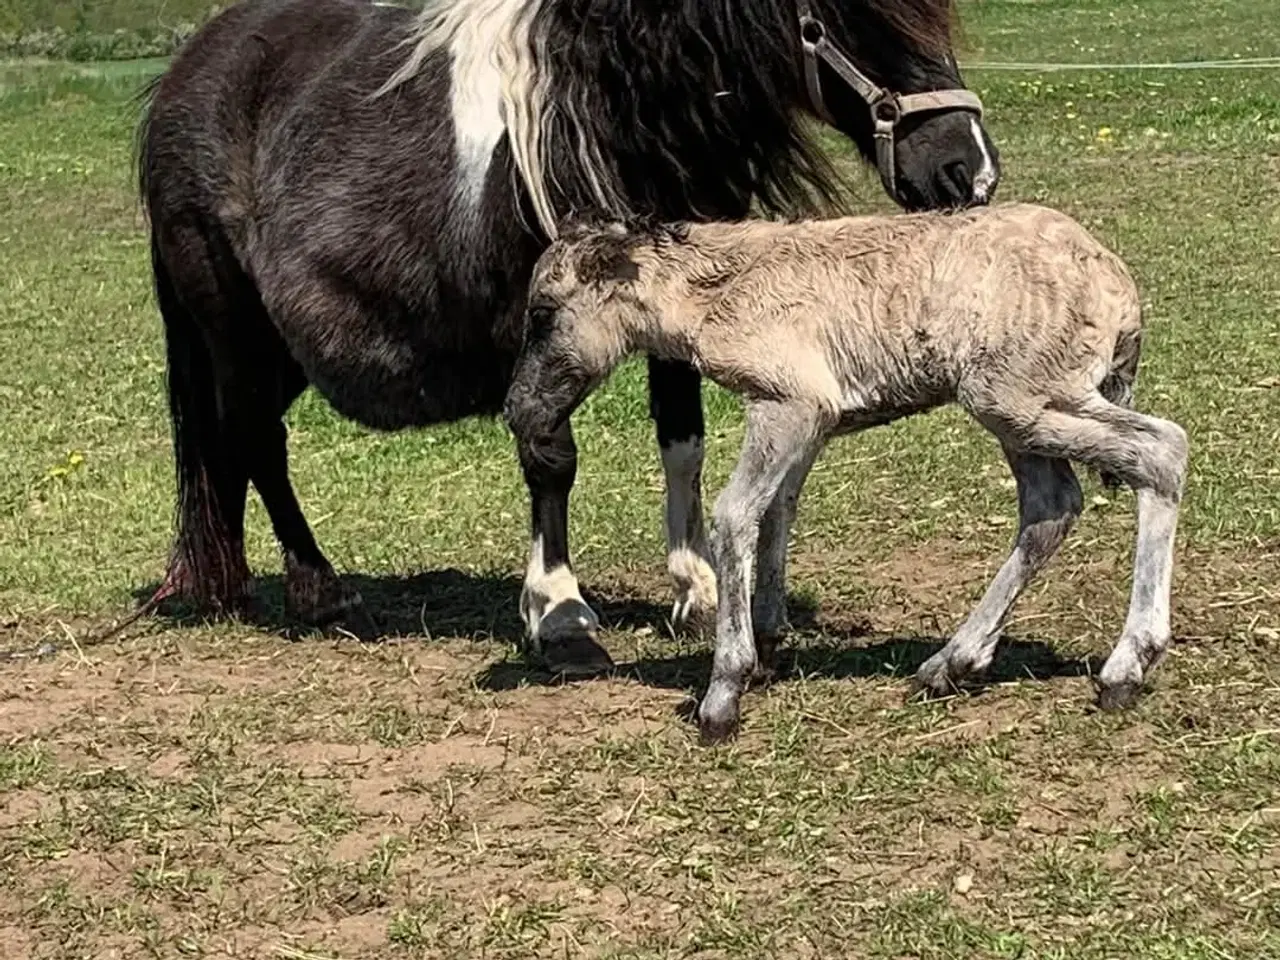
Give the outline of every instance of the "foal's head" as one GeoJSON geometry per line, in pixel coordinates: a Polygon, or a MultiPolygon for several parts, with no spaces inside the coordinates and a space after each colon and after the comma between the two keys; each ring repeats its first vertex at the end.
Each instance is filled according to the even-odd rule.
{"type": "Polygon", "coordinates": [[[529,290],[522,347],[506,402],[506,419],[518,436],[527,431],[546,431],[557,427],[614,368],[635,348],[652,318],[657,248],[681,239],[682,228],[610,222],[579,222],[560,227],[559,238],[537,260],[529,290]]]}

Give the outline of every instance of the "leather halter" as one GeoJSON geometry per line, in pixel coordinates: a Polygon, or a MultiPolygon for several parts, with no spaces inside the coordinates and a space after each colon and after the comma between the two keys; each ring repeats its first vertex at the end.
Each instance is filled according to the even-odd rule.
{"type": "Polygon", "coordinates": [[[977,95],[966,89],[944,89],[912,94],[898,94],[880,87],[855,66],[839,47],[829,41],[825,25],[813,14],[810,0],[797,0],[806,84],[813,109],[822,120],[835,127],[835,122],[823,99],[818,68],[819,58],[826,62],[867,105],[873,120],[877,165],[882,183],[891,198],[897,202],[895,142],[896,128],[903,118],[910,114],[942,110],[962,109],[972,111],[982,118],[983,106],[977,95]]]}

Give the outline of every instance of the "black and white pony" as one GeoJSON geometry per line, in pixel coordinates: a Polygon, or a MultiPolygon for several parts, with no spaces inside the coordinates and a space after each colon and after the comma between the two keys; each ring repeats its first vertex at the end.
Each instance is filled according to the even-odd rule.
{"type": "MultiPolygon", "coordinates": [[[[155,288],[164,323],[179,496],[177,536],[165,580],[151,602],[179,594],[215,609],[233,608],[250,594],[242,530],[249,483],[259,491],[284,554],[287,605],[295,615],[317,623],[350,612],[361,600],[342,586],[309,529],[289,481],[283,413],[310,383],[345,417],[387,431],[500,413],[520,344],[523,307],[533,264],[565,213],[648,214],[667,219],[740,218],[754,201],[769,211],[808,212],[837,197],[837,179],[809,135],[805,112],[821,117],[850,137],[899,203],[912,209],[985,203],[999,178],[997,154],[981,123],[981,104],[962,84],[950,42],[951,0],[433,0],[420,15],[367,0],[245,0],[220,14],[193,37],[152,89],[140,132],[139,186],[150,220],[155,288]]],[[[577,466],[574,438],[567,422],[551,439],[518,451],[532,500],[532,549],[520,605],[534,652],[559,671],[592,671],[610,663],[570,566],[566,509],[577,466]]],[[[714,575],[706,559],[700,485],[704,433],[699,376],[690,366],[650,359],[649,390],[667,484],[666,526],[678,621],[715,605],[714,575]]]]}

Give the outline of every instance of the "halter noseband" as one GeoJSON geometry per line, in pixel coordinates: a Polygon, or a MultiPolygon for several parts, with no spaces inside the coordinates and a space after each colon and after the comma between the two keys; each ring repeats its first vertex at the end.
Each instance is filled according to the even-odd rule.
{"type": "Polygon", "coordinates": [[[797,0],[806,82],[812,106],[821,119],[835,127],[835,122],[823,99],[818,69],[818,59],[825,61],[868,105],[873,120],[877,165],[882,183],[891,198],[897,201],[895,142],[896,127],[909,114],[939,110],[964,109],[983,115],[982,103],[977,95],[966,89],[947,89],[900,95],[880,87],[855,66],[839,48],[828,40],[825,24],[813,15],[810,0],[797,0]]]}

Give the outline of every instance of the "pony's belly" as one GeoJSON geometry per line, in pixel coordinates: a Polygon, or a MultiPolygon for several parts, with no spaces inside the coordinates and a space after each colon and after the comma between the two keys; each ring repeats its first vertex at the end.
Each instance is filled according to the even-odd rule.
{"type": "Polygon", "coordinates": [[[347,362],[302,363],[309,381],[339,414],[374,430],[392,431],[450,422],[472,416],[492,416],[500,413],[514,365],[515,356],[493,350],[457,351],[422,350],[412,357],[412,366],[378,363],[378,357],[367,352],[347,362]]]}

